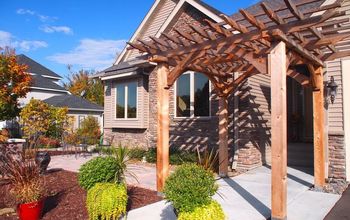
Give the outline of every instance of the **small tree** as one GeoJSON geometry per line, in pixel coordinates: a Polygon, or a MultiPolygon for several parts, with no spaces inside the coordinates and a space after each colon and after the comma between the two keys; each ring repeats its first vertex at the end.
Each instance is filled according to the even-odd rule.
{"type": "Polygon", "coordinates": [[[95,117],[91,116],[89,116],[83,120],[81,124],[81,126],[77,131],[78,135],[83,139],[84,139],[87,144],[97,144],[101,135],[100,127],[98,121],[95,117]]]}
{"type": "Polygon", "coordinates": [[[26,138],[34,142],[39,135],[44,135],[48,137],[55,138],[60,138],[65,130],[67,130],[69,126],[68,108],[61,108],[50,106],[46,103],[40,100],[31,99],[29,103],[23,108],[20,114],[20,122],[22,125],[25,139],[26,138]]]}
{"type": "Polygon", "coordinates": [[[96,72],[92,71],[81,70],[77,72],[73,72],[71,69],[71,66],[68,66],[68,70],[70,71],[70,75],[67,79],[68,83],[64,83],[64,87],[73,94],[77,96],[79,96],[99,105],[103,105],[104,101],[104,90],[102,82],[98,79],[93,79],[89,77],[95,73],[96,72]]]}
{"type": "Polygon", "coordinates": [[[54,138],[60,138],[69,125],[69,119],[68,112],[68,108],[62,108],[51,106],[49,108],[49,116],[50,114],[48,129],[46,133],[46,136],[54,138]]]}
{"type": "Polygon", "coordinates": [[[16,56],[14,50],[7,48],[4,49],[0,48],[0,121],[9,120],[19,115],[20,110],[19,107],[18,99],[26,96],[29,91],[29,87],[31,83],[31,78],[30,74],[25,71],[29,68],[25,65],[21,65],[17,63],[16,56]]]}
{"type": "Polygon", "coordinates": [[[50,114],[49,105],[42,101],[34,99],[31,99],[29,103],[23,108],[20,114],[20,122],[22,126],[24,134],[24,137],[27,138],[31,139],[37,137],[40,135],[45,134],[48,130],[50,122],[50,114]]]}

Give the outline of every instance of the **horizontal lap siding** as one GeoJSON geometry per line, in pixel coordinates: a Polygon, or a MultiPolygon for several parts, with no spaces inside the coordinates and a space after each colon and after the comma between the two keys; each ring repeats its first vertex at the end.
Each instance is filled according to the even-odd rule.
{"type": "Polygon", "coordinates": [[[106,83],[105,90],[105,108],[104,106],[105,114],[105,128],[148,128],[148,109],[144,103],[147,101],[147,95],[145,95],[146,92],[144,87],[142,78],[138,78],[133,80],[132,79],[128,80],[122,80],[111,82],[106,83]],[[137,91],[137,119],[132,119],[120,120],[115,118],[116,92],[116,85],[119,83],[124,83],[129,82],[137,80],[138,84],[137,91]]]}
{"type": "MultiPolygon", "coordinates": [[[[177,3],[173,0],[164,0],[166,1],[161,1],[160,5],[158,7],[155,12],[148,24],[147,23],[143,29],[136,38],[136,39],[149,40],[148,36],[155,36],[162,26],[175,7],[177,3]]],[[[127,56],[125,60],[128,60],[136,57],[140,55],[140,53],[136,50],[132,50],[127,56]]]]}
{"type": "Polygon", "coordinates": [[[267,76],[259,74],[249,78],[238,94],[239,98],[239,130],[238,139],[239,154],[238,159],[240,166],[244,165],[250,168],[258,166],[262,163],[270,163],[270,129],[271,125],[270,116],[271,118],[270,110],[270,78],[267,76]]]}
{"type": "Polygon", "coordinates": [[[342,85],[343,85],[342,80],[342,74],[341,61],[339,60],[334,60],[336,61],[327,62],[327,69],[326,67],[327,72],[326,76],[328,76],[324,79],[327,83],[332,75],[333,76],[335,81],[338,85],[337,95],[334,104],[329,103],[328,108],[328,121],[329,131],[330,133],[339,132],[343,132],[343,126],[344,128],[343,119],[343,95],[342,90],[343,92],[342,85]]]}

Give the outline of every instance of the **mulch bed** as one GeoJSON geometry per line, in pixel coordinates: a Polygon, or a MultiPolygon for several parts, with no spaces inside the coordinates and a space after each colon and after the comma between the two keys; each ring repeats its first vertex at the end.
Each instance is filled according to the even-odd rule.
{"type": "MultiPolygon", "coordinates": [[[[88,214],[85,206],[86,196],[86,191],[79,186],[77,180],[77,173],[61,170],[49,172],[44,178],[47,187],[48,197],[46,198],[43,218],[44,220],[61,219],[68,219],[72,220],[75,219],[79,220],[88,219],[88,214]]],[[[128,186],[128,193],[129,197],[127,209],[129,211],[161,200],[162,198],[157,195],[157,192],[150,190],[134,186],[128,186]]],[[[9,185],[2,184],[4,185],[0,185],[0,209],[7,207],[14,207],[13,199],[9,194],[9,185]]],[[[9,220],[18,219],[17,216],[0,216],[0,219],[4,219],[9,220]]]]}

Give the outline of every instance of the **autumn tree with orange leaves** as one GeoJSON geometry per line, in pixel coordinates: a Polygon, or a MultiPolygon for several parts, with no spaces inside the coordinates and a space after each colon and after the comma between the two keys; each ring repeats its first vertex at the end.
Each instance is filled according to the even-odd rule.
{"type": "Polygon", "coordinates": [[[96,104],[103,106],[104,102],[104,92],[103,85],[100,79],[92,79],[90,76],[94,74],[96,72],[92,71],[81,70],[77,72],[73,72],[70,65],[69,67],[68,65],[68,69],[70,73],[71,74],[67,77],[67,81],[68,82],[64,83],[65,90],[66,89],[73,94],[77,96],[79,96],[88,100],[96,104]]]}
{"type": "Polygon", "coordinates": [[[25,65],[21,65],[17,63],[15,52],[14,50],[7,48],[4,49],[0,48],[0,121],[13,119],[15,117],[19,115],[20,110],[19,106],[18,99],[26,96],[29,91],[31,82],[31,75],[27,71],[28,67],[25,65]]]}

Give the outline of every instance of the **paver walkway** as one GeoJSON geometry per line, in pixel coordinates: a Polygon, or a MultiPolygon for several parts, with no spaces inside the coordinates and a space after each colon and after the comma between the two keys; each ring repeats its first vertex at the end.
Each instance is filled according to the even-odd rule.
{"type": "MultiPolygon", "coordinates": [[[[152,165],[139,163],[137,164],[132,164],[128,165],[128,169],[137,176],[137,180],[130,175],[126,174],[128,184],[136,185],[145,188],[156,190],[156,175],[155,166],[150,166],[152,165]]],[[[49,165],[48,169],[63,169],[68,171],[77,172],[81,166],[83,164],[90,160],[94,157],[98,156],[97,153],[96,155],[83,157],[84,156],[67,155],[59,156],[55,156],[51,157],[51,161],[49,165]]]]}
{"type": "Polygon", "coordinates": [[[341,198],[332,209],[328,214],[325,219],[326,220],[349,220],[350,218],[350,185],[345,192],[343,194],[341,198]]]}

